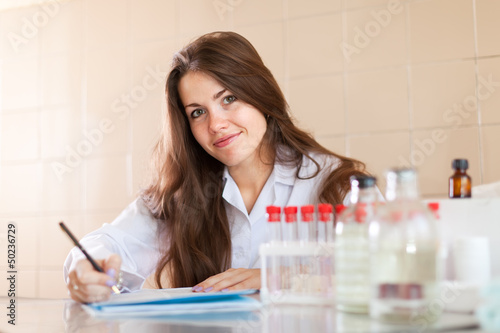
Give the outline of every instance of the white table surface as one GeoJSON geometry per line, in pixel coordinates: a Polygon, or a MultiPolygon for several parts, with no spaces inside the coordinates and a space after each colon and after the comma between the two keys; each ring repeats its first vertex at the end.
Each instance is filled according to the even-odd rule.
{"type": "MultiPolygon", "coordinates": [[[[0,325],[0,332],[49,332],[53,333],[62,332],[128,332],[132,333],[153,332],[226,332],[244,333],[251,332],[285,333],[304,332],[422,332],[421,328],[408,326],[396,326],[379,323],[363,315],[355,315],[338,312],[332,307],[285,305],[270,307],[265,307],[257,311],[242,313],[237,313],[178,316],[174,318],[157,318],[153,319],[137,318],[121,318],[101,320],[93,317],[83,309],[82,305],[68,299],[57,300],[16,298],[16,326],[8,325],[6,315],[1,316],[0,325]]],[[[441,320],[447,332],[464,332],[472,333],[481,332],[473,315],[445,313],[441,320]]],[[[9,298],[0,298],[0,304],[8,304],[9,298]]]]}

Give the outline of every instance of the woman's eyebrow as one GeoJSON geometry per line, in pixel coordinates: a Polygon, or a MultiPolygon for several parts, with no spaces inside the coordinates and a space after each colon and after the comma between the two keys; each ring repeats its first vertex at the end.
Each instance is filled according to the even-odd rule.
{"type": "MultiPolygon", "coordinates": [[[[221,96],[227,89],[224,89],[220,91],[213,96],[214,101],[215,100],[221,96]]],[[[197,103],[190,103],[192,104],[185,105],[184,108],[191,107],[198,107],[201,105],[197,103]]]]}
{"type": "Polygon", "coordinates": [[[201,105],[197,103],[192,103],[188,105],[183,106],[185,107],[183,108],[192,107],[198,107],[201,105]]]}
{"type": "Polygon", "coordinates": [[[213,96],[213,98],[214,100],[220,97],[226,90],[227,89],[224,89],[218,92],[218,93],[213,96]]]}

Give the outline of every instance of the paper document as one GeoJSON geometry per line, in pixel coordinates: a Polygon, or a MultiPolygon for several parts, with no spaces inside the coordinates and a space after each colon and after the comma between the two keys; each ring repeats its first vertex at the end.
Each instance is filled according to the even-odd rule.
{"type": "Polygon", "coordinates": [[[191,288],[177,288],[173,289],[146,289],[126,294],[112,295],[109,301],[90,304],[86,305],[86,309],[96,316],[156,316],[213,312],[226,312],[251,311],[260,308],[261,304],[258,300],[245,296],[256,292],[256,290],[247,290],[224,292],[198,293],[193,293],[191,288]]]}

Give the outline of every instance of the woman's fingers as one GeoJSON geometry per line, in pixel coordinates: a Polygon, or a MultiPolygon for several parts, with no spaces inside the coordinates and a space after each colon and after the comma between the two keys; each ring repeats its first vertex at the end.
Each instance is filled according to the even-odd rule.
{"type": "Polygon", "coordinates": [[[115,254],[111,254],[103,263],[102,267],[103,267],[104,272],[112,278],[116,278],[118,273],[120,272],[121,262],[121,258],[119,255],[115,254]]]}
{"type": "Polygon", "coordinates": [[[193,291],[198,292],[223,291],[231,290],[252,289],[260,289],[260,269],[246,269],[240,268],[238,269],[230,269],[222,273],[213,276],[200,283],[193,287],[193,291]]]}
{"type": "Polygon", "coordinates": [[[108,274],[96,271],[88,260],[85,259],[80,261],[76,264],[75,269],[69,273],[69,277],[68,288],[71,298],[77,301],[86,303],[103,301],[108,299],[111,293],[110,287],[116,284],[116,278],[118,275],[121,263],[121,258],[116,255],[111,255],[107,260],[95,260],[108,274]]]}

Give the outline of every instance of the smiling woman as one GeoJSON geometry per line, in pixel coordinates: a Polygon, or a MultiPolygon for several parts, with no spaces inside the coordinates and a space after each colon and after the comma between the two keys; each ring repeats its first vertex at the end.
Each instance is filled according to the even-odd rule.
{"type": "Polygon", "coordinates": [[[71,252],[65,264],[65,273],[71,295],[76,300],[85,302],[94,299],[102,299],[109,295],[109,286],[119,270],[122,274],[124,286],[130,289],[192,286],[194,292],[260,288],[260,260],[257,249],[265,241],[266,205],[280,206],[325,203],[336,204],[343,202],[350,187],[349,176],[364,173],[364,164],[329,151],[316,142],[312,136],[295,126],[290,116],[287,103],[275,79],[251,44],[243,37],[233,32],[216,32],[202,36],[175,54],[166,87],[168,109],[165,129],[155,148],[153,159],[154,172],[152,181],[139,198],[133,203],[112,223],[86,236],[81,242],[95,258],[103,258],[100,263],[109,274],[94,272],[78,251],[71,252]]]}
{"type": "MultiPolygon", "coordinates": [[[[257,150],[267,129],[266,120],[262,112],[250,105],[240,100],[213,78],[202,72],[189,72],[179,81],[179,92],[182,102],[186,101],[185,111],[187,115],[192,133],[196,140],[207,153],[228,167],[229,172],[233,174],[232,170],[243,167],[241,164],[248,163],[244,167],[250,169],[259,165],[262,159],[257,150]],[[200,101],[195,103],[190,101],[200,101]]],[[[265,152],[265,156],[270,168],[272,160],[269,152],[265,152]]]]}

